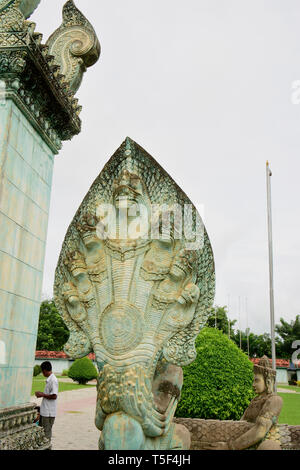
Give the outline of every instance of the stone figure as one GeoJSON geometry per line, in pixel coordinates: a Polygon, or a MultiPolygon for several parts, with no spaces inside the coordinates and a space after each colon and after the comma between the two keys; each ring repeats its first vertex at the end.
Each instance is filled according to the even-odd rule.
{"type": "Polygon", "coordinates": [[[205,322],[214,298],[215,278],[212,249],[204,226],[198,223],[200,218],[193,206],[193,215],[186,218],[193,230],[202,227],[196,247],[191,249],[183,232],[180,239],[175,217],[171,213],[169,239],[163,221],[158,223],[164,236],[154,240],[151,235],[151,223],[159,208],[166,215],[168,207],[192,205],[187,197],[155,160],[128,137],[102,171],[90,189],[68,230],[62,249],[56,271],[54,291],[56,305],[70,331],[70,336],[65,351],[74,358],[82,357],[94,350],[99,370],[95,423],[101,434],[99,449],[188,449],[190,445],[190,434],[184,426],[173,422],[183,380],[181,366],[192,362],[195,358],[195,339],[205,322]],[[124,235],[125,225],[128,229],[124,235]]]}
{"type": "Polygon", "coordinates": [[[206,430],[206,437],[209,442],[205,444],[201,448],[221,450],[241,450],[246,449],[269,450],[277,450],[288,447],[290,439],[289,431],[287,425],[278,425],[277,423],[282,407],[282,398],[274,392],[274,385],[276,376],[276,372],[270,366],[270,361],[265,355],[254,368],[254,376],[253,387],[257,395],[251,402],[241,419],[241,423],[232,421],[226,422],[212,420],[202,423],[206,430]]]}

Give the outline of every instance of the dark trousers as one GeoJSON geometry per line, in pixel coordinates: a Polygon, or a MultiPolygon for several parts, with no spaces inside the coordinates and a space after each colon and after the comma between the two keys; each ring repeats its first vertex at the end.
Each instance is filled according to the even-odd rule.
{"type": "Polygon", "coordinates": [[[52,435],[52,427],[54,423],[55,419],[55,417],[46,417],[40,416],[39,422],[39,426],[43,427],[44,431],[46,437],[51,441],[52,435]]]}

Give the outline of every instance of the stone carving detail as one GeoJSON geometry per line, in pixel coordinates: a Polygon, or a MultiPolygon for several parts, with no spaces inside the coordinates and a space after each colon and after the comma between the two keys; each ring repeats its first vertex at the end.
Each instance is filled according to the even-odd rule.
{"type": "Polygon", "coordinates": [[[251,402],[240,421],[236,422],[232,421],[176,419],[175,422],[185,425],[192,433],[192,446],[194,449],[225,450],[240,450],[247,449],[270,450],[291,449],[295,443],[292,443],[291,428],[285,424],[277,424],[282,406],[282,401],[281,397],[274,393],[274,386],[276,373],[271,367],[268,359],[265,355],[260,361],[258,365],[254,365],[254,380],[253,385],[257,395],[251,402]]]}
{"type": "Polygon", "coordinates": [[[16,407],[4,409],[0,410],[0,450],[44,450],[50,448],[50,442],[45,436],[43,428],[37,427],[34,423],[37,413],[35,409],[36,404],[32,404],[23,405],[16,407]]]}
{"type": "Polygon", "coordinates": [[[0,11],[0,31],[22,31],[24,27],[25,21],[24,15],[23,15],[21,11],[13,6],[10,6],[10,7],[4,10],[5,11],[0,11]]]}
{"type": "Polygon", "coordinates": [[[26,66],[26,62],[27,54],[25,51],[6,51],[1,53],[0,60],[0,73],[19,73],[23,72],[26,66]]]}
{"type": "Polygon", "coordinates": [[[41,1],[42,0],[0,0],[0,13],[11,9],[12,8],[19,9],[23,15],[26,19],[30,17],[41,1]]]}
{"type": "Polygon", "coordinates": [[[47,42],[49,49],[49,54],[53,56],[56,64],[60,66],[60,71],[66,78],[71,90],[75,93],[78,89],[81,83],[83,75],[87,67],[94,65],[100,57],[100,44],[98,39],[92,26],[80,11],[75,6],[73,0],[69,0],[65,5],[63,9],[63,23],[50,37],[47,42]]]}
{"type": "MultiPolygon", "coordinates": [[[[56,271],[54,291],[56,305],[70,331],[70,338],[64,350],[74,358],[79,358],[94,350],[99,369],[96,426],[103,431],[99,446],[106,449],[154,449],[189,448],[190,436],[183,426],[172,423],[179,397],[183,379],[180,365],[192,362],[195,357],[194,342],[207,317],[214,298],[215,280],[213,255],[207,234],[202,223],[199,247],[190,250],[187,238],[177,236],[175,218],[171,216],[169,239],[152,239],[148,223],[159,207],[163,207],[162,212],[166,212],[165,205],[183,207],[192,203],[155,160],[128,137],[99,175],[86,196],[67,232],[56,271]],[[138,235],[120,236],[124,226],[119,222],[125,201],[128,206],[127,221],[130,226],[139,228],[138,235]],[[115,233],[109,231],[113,220],[110,215],[100,212],[103,207],[112,207],[116,216],[115,233]],[[137,216],[135,210],[139,204],[146,208],[144,220],[137,216]]],[[[193,229],[202,222],[194,207],[193,215],[188,219],[193,229]]]]}
{"type": "Polygon", "coordinates": [[[21,31],[30,25],[30,23],[25,24],[25,20],[29,17],[37,7],[41,0],[0,0],[0,31],[21,31]]]}
{"type": "MultiPolygon", "coordinates": [[[[191,450],[204,450],[214,442],[220,442],[239,438],[241,436],[252,428],[253,424],[242,421],[227,421],[209,420],[186,418],[175,418],[174,421],[176,424],[180,424],[186,427],[189,431],[191,435],[191,450]]],[[[280,431],[280,445],[283,450],[300,450],[300,426],[291,426],[282,424],[277,427],[280,431]]]]}
{"type": "MultiPolygon", "coordinates": [[[[61,146],[61,141],[70,139],[81,131],[81,123],[79,116],[81,109],[74,95],[80,84],[83,71],[86,67],[94,64],[100,55],[99,42],[90,24],[76,8],[73,2],[67,2],[64,8],[65,24],[51,37],[56,37],[59,30],[62,34],[58,43],[65,54],[70,48],[72,59],[68,58],[66,63],[71,64],[72,74],[67,66],[64,70],[68,77],[63,74],[60,65],[65,66],[49,52],[49,46],[42,44],[42,34],[35,32],[35,24],[26,20],[38,5],[40,0],[0,0],[0,63],[1,99],[7,98],[13,99],[34,127],[48,144],[54,153],[58,153],[61,146]],[[78,11],[74,18],[80,16],[82,22],[76,26],[68,26],[68,11],[78,11]],[[89,37],[89,46],[85,47],[88,43],[82,36],[89,37]],[[89,47],[92,40],[95,47],[89,47]],[[3,81],[6,85],[3,92],[3,81]],[[71,27],[72,33],[67,33],[71,27]]],[[[55,45],[55,55],[58,50],[55,45]]]]}
{"type": "Polygon", "coordinates": [[[300,426],[289,426],[289,428],[291,439],[291,449],[294,450],[300,450],[300,426]]]}

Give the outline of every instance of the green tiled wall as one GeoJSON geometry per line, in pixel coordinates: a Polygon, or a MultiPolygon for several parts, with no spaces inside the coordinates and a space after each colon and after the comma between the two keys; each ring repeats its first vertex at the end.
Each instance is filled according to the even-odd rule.
{"type": "Polygon", "coordinates": [[[12,101],[8,100],[5,106],[0,106],[0,408],[8,407],[27,403],[30,399],[36,340],[41,293],[46,239],[52,179],[54,154],[12,101]]]}

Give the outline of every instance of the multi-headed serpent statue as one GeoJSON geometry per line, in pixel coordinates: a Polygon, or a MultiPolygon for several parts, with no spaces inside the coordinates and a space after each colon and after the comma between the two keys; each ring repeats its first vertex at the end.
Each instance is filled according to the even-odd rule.
{"type": "Polygon", "coordinates": [[[94,351],[99,370],[95,424],[101,432],[99,449],[188,449],[190,444],[189,430],[173,421],[183,381],[181,366],[191,363],[196,357],[194,342],[206,319],[213,302],[215,289],[215,275],[212,249],[200,216],[188,198],[156,161],[128,137],[110,160],[93,184],[71,223],[64,241],[56,272],[55,285],[55,302],[71,334],[65,350],[72,358],[80,358],[94,351]],[[160,237],[153,237],[154,219],[160,230],[160,237]],[[196,235],[196,243],[191,243],[191,234],[196,235]],[[166,216],[170,215],[170,224],[165,224],[166,216]],[[180,209],[186,215],[180,220],[180,209]],[[124,225],[128,228],[124,237],[124,225]]]}

